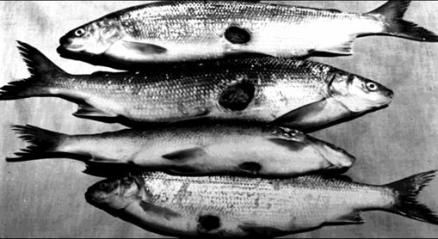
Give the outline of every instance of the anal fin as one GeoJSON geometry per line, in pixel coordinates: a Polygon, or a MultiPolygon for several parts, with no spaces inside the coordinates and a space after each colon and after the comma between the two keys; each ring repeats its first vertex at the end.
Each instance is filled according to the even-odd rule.
{"type": "Polygon", "coordinates": [[[95,119],[112,118],[116,118],[117,116],[118,115],[110,114],[109,114],[90,105],[86,104],[79,104],[78,106],[78,110],[72,114],[78,118],[95,119]]]}
{"type": "Polygon", "coordinates": [[[279,236],[287,234],[287,232],[281,229],[273,227],[262,226],[255,224],[245,223],[241,225],[239,225],[239,228],[247,233],[247,236],[250,236],[256,238],[264,237],[265,238],[270,238],[279,236]]]}
{"type": "Polygon", "coordinates": [[[339,225],[346,224],[362,224],[364,223],[364,219],[360,216],[360,212],[356,211],[353,211],[353,212],[349,214],[343,215],[329,222],[329,224],[335,224],[339,225]]]}
{"type": "Polygon", "coordinates": [[[343,43],[343,44],[327,48],[320,49],[316,49],[316,51],[330,53],[330,54],[339,55],[352,55],[353,53],[353,48],[352,50],[354,39],[355,38],[351,38],[351,39],[343,43]]]}

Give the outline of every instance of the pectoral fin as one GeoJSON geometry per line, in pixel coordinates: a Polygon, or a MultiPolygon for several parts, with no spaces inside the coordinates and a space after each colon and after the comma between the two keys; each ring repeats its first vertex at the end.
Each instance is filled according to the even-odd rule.
{"type": "Polygon", "coordinates": [[[327,104],[327,102],[325,99],[323,100],[306,105],[294,110],[287,113],[274,120],[274,123],[279,124],[277,123],[294,122],[301,122],[309,119],[314,118],[319,115],[319,113],[323,111],[327,104]]]}
{"type": "Polygon", "coordinates": [[[324,128],[332,125],[338,122],[342,119],[346,119],[350,117],[353,113],[346,108],[335,100],[331,98],[327,98],[320,101],[309,104],[287,113],[273,121],[273,124],[279,125],[283,125],[288,127],[297,129],[305,132],[309,132],[324,128]]]}
{"type": "Polygon", "coordinates": [[[224,90],[219,97],[219,104],[226,109],[234,111],[241,111],[245,109],[249,105],[253,99],[255,95],[255,87],[253,83],[247,80],[245,80],[230,86],[225,89],[224,90]]]}
{"type": "Polygon", "coordinates": [[[95,119],[100,120],[98,119],[107,118],[115,118],[118,116],[114,114],[110,114],[99,109],[93,107],[93,106],[86,104],[80,104],[78,105],[78,109],[77,111],[73,113],[73,115],[80,118],[95,119]]]}
{"type": "Polygon", "coordinates": [[[193,159],[204,156],[207,153],[201,148],[196,147],[196,148],[185,149],[177,151],[175,151],[171,153],[163,155],[162,157],[169,160],[177,160],[179,161],[184,160],[188,160],[193,159]]]}
{"type": "Polygon", "coordinates": [[[136,52],[140,54],[162,54],[166,52],[167,50],[166,48],[156,45],[152,44],[137,42],[128,41],[124,41],[123,40],[122,45],[126,50],[133,52],[136,52]]]}
{"type": "Polygon", "coordinates": [[[276,138],[270,138],[268,140],[280,146],[282,146],[287,148],[292,151],[299,151],[305,147],[306,145],[306,144],[295,141],[287,140],[288,139],[276,138]]]}
{"type": "Polygon", "coordinates": [[[363,218],[361,217],[359,212],[357,211],[353,211],[352,213],[340,216],[340,217],[329,222],[329,224],[363,224],[364,222],[363,218]]]}
{"type": "Polygon", "coordinates": [[[178,217],[182,216],[180,214],[169,209],[157,206],[150,203],[144,202],[145,201],[140,201],[140,205],[142,209],[146,212],[153,213],[162,216],[168,220],[172,218],[178,217]]]}

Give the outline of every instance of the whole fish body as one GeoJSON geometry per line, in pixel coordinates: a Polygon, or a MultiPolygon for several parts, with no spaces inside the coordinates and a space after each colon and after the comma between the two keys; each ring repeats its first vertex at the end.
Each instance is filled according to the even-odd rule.
{"type": "MultiPolygon", "coordinates": [[[[93,165],[104,164],[121,164],[137,166],[185,175],[197,175],[230,174],[287,177],[322,170],[334,172],[345,171],[353,164],[355,158],[340,148],[306,135],[299,131],[283,127],[269,126],[245,122],[239,123],[234,122],[224,123],[206,122],[201,124],[189,122],[182,122],[172,126],[162,127],[154,127],[147,129],[130,129],[113,132],[87,135],[67,135],[49,131],[32,126],[14,126],[21,138],[31,143],[28,147],[17,153],[18,157],[7,161],[19,161],[30,160],[47,157],[71,157],[75,159],[80,159],[93,165]]],[[[94,169],[90,167],[87,172],[94,169]]]]}
{"type": "Polygon", "coordinates": [[[356,37],[371,35],[390,35],[420,41],[438,42],[437,35],[413,23],[401,20],[411,1],[392,0],[375,10],[364,14],[343,12],[331,9],[318,9],[279,4],[259,3],[243,1],[164,1],[137,6],[117,11],[72,30],[60,39],[59,53],[63,56],[85,60],[98,56],[110,61],[125,63],[148,62],[166,62],[215,58],[237,53],[254,53],[280,57],[303,56],[316,52],[346,55],[352,54],[352,45],[356,37]]]}
{"type": "Polygon", "coordinates": [[[205,117],[215,119],[237,119],[266,122],[282,117],[281,123],[299,129],[305,130],[325,127],[338,122],[348,120],[389,105],[392,99],[392,91],[378,83],[337,69],[320,63],[290,59],[264,58],[254,58],[234,59],[185,64],[142,71],[117,73],[101,72],[90,75],[72,75],[64,72],[34,48],[24,43],[19,43],[21,52],[32,74],[28,79],[12,82],[0,89],[0,100],[7,100],[41,96],[59,97],[76,103],[80,106],[74,116],[104,121],[126,120],[133,122],[168,122],[205,117]]]}
{"type": "Polygon", "coordinates": [[[364,222],[359,213],[365,210],[384,210],[429,223],[438,224],[438,217],[429,209],[415,200],[421,189],[433,178],[435,171],[415,175],[390,184],[379,186],[369,185],[352,182],[346,179],[317,175],[309,175],[286,179],[262,179],[224,176],[196,177],[186,177],[172,176],[161,173],[147,173],[131,175],[123,178],[105,180],[97,183],[89,188],[85,195],[87,201],[93,205],[114,215],[153,232],[174,236],[209,236],[216,237],[279,236],[332,224],[359,224],[364,222]]]}

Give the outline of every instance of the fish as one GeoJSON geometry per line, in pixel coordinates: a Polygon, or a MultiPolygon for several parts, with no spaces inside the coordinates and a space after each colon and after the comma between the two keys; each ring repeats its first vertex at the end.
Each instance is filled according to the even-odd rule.
{"type": "Polygon", "coordinates": [[[153,127],[146,129],[126,129],[118,131],[94,134],[74,135],[69,135],[46,130],[30,125],[17,125],[13,127],[19,137],[30,143],[27,147],[16,153],[16,158],[6,158],[10,162],[17,162],[45,158],[70,158],[80,160],[88,164],[87,173],[89,174],[100,165],[129,165],[154,170],[159,170],[180,175],[218,175],[223,174],[274,177],[289,177],[315,171],[325,171],[329,173],[342,173],[348,170],[355,161],[355,157],[338,147],[293,129],[246,122],[233,122],[228,123],[206,122],[201,124],[192,122],[182,122],[163,127],[153,127]]]}
{"type": "Polygon", "coordinates": [[[385,185],[372,185],[354,182],[346,176],[311,174],[285,179],[270,179],[224,176],[187,177],[170,175],[159,172],[144,172],[101,181],[89,187],[85,194],[85,198],[88,203],[115,216],[132,223],[147,230],[169,236],[230,238],[255,236],[272,237],[282,236],[294,233],[313,230],[329,225],[361,224],[365,222],[360,215],[360,211],[382,210],[432,224],[438,225],[438,216],[426,206],[417,201],[417,197],[421,190],[434,178],[436,170],[422,173],[385,185]]]}
{"type": "Polygon", "coordinates": [[[72,75],[62,70],[35,48],[23,42],[18,42],[20,51],[32,76],[26,79],[13,81],[0,88],[0,100],[13,100],[34,97],[58,97],[77,104],[79,109],[72,115],[77,117],[111,123],[119,123],[138,128],[148,124],[166,124],[186,120],[202,119],[227,120],[233,119],[264,122],[272,122],[276,120],[275,124],[290,127],[307,132],[327,127],[337,123],[351,120],[367,113],[387,107],[392,102],[393,91],[378,83],[358,75],[352,74],[327,65],[306,60],[267,58],[254,58],[202,61],[192,64],[188,63],[174,66],[159,66],[141,71],[129,72],[97,72],[90,75],[72,75]]]}
{"type": "Polygon", "coordinates": [[[276,57],[303,57],[314,55],[353,55],[353,44],[356,38],[374,35],[388,35],[423,42],[438,42],[438,35],[414,23],[402,19],[411,1],[407,0],[391,0],[369,13],[350,13],[332,9],[320,9],[273,3],[262,3],[242,1],[162,1],[135,6],[114,12],[73,29],[60,38],[60,44],[56,51],[63,57],[90,62],[96,64],[119,63],[121,68],[137,63],[160,62],[174,62],[221,58],[241,54],[258,54],[276,57]]]}

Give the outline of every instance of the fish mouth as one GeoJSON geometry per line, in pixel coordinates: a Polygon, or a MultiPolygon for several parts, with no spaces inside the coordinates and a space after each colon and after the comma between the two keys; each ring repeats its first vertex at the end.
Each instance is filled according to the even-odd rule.
{"type": "Polygon", "coordinates": [[[80,45],[65,44],[61,44],[56,50],[58,53],[62,55],[63,54],[78,52],[82,51],[83,49],[84,48],[80,45]]]}
{"type": "Polygon", "coordinates": [[[64,54],[70,52],[77,52],[82,51],[83,47],[82,45],[74,44],[72,39],[66,36],[64,36],[60,38],[59,42],[60,46],[57,48],[57,52],[60,54],[64,54]]]}

